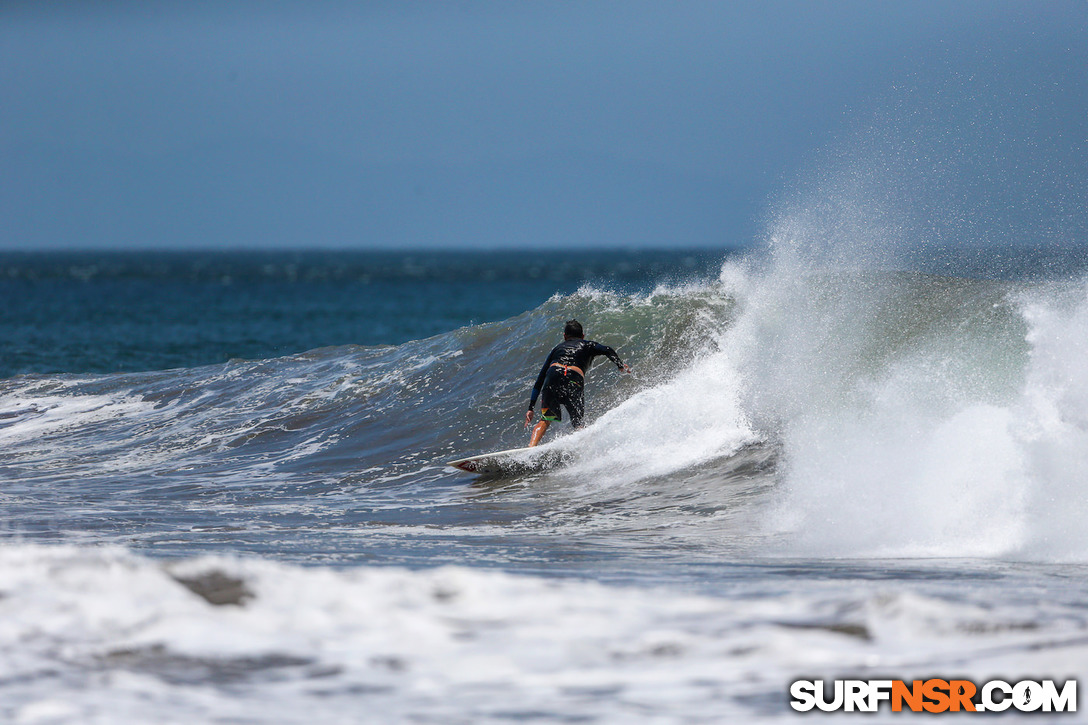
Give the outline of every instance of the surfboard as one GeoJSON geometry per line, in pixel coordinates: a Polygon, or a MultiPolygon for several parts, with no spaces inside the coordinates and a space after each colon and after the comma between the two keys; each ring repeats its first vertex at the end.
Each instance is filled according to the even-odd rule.
{"type": "Polygon", "coordinates": [[[543,471],[560,464],[563,459],[562,451],[549,447],[528,447],[481,454],[448,462],[448,465],[463,471],[485,476],[509,475],[543,471]]]}

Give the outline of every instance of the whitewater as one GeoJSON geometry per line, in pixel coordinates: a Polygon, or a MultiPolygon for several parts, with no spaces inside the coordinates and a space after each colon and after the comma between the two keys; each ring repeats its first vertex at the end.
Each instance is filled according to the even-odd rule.
{"type": "Polygon", "coordinates": [[[518,315],[392,345],[327,347],[285,356],[148,372],[19,375],[0,381],[0,651],[0,718],[19,723],[346,722],[708,722],[794,719],[787,688],[796,678],[1074,679],[1088,662],[1088,543],[1082,487],[1088,464],[1088,280],[1077,274],[971,276],[815,261],[794,228],[782,228],[764,254],[728,255],[714,276],[674,279],[634,292],[589,283],[518,315]],[[588,374],[589,426],[576,434],[562,425],[546,444],[564,450],[565,465],[549,472],[484,481],[443,466],[457,456],[524,445],[521,418],[536,369],[570,316],[583,320],[591,337],[616,347],[636,371],[625,377],[600,364],[588,374]]]}

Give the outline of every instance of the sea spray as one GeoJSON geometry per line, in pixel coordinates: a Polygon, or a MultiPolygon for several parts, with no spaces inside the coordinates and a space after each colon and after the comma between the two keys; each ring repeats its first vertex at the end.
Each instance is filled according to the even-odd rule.
{"type": "Polygon", "coordinates": [[[1028,552],[1035,557],[1082,560],[1088,555],[1088,530],[1085,526],[1084,484],[1088,479],[1088,280],[1023,294],[1020,298],[1022,312],[1029,325],[1030,361],[1021,398],[1013,409],[1018,447],[1025,460],[1025,467],[1031,482],[1023,515],[1029,526],[1028,552]]]}
{"type": "Polygon", "coordinates": [[[1075,273],[1071,268],[1057,270],[1036,247],[1073,248],[1083,241],[1085,213],[1069,201],[1084,193],[1082,134],[1067,134],[1059,127],[1076,122],[1056,85],[1038,96],[1063,121],[1052,126],[1034,123],[1039,107],[1024,104],[1016,89],[1037,81],[984,64],[973,74],[929,73],[888,91],[835,142],[819,152],[771,206],[760,262],[752,265],[726,349],[740,375],[742,405],[759,432],[778,443],[776,501],[765,521],[785,536],[787,553],[811,556],[1053,557],[1062,549],[1085,552],[1074,527],[1073,482],[1083,479],[1078,404],[1084,371],[1078,305],[1059,305],[1056,279],[1075,273]]]}
{"type": "MultiPolygon", "coordinates": [[[[802,240],[775,239],[769,264],[754,274],[725,348],[737,360],[746,411],[765,434],[777,436],[783,450],[778,472],[781,487],[771,526],[789,532],[789,551],[808,555],[885,556],[1084,557],[1086,550],[1075,490],[1087,471],[1083,416],[1088,384],[1084,283],[1012,284],[903,272],[835,267],[850,258],[841,251],[832,256],[820,235],[810,258],[802,240]]],[[[870,238],[859,241],[859,260],[874,252],[870,238]]],[[[803,233],[805,227],[786,223],[780,233],[803,233]]],[[[852,248],[849,237],[840,239],[841,250],[852,248]]]]}

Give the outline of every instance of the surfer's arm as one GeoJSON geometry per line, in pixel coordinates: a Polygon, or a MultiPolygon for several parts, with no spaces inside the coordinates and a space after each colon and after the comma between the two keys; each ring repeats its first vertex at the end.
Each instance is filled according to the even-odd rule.
{"type": "Polygon", "coordinates": [[[536,403],[541,391],[550,365],[552,361],[552,356],[550,353],[540,372],[532,390],[531,397],[525,419],[525,428],[531,424],[536,403]]]}
{"type": "Polygon", "coordinates": [[[552,361],[553,354],[549,354],[537,378],[531,393],[531,397],[528,408],[531,412],[535,407],[536,403],[541,391],[549,368],[552,361]]]}
{"type": "Polygon", "coordinates": [[[606,345],[594,342],[594,353],[598,355],[602,355],[606,357],[617,366],[617,368],[623,372],[630,372],[631,368],[622,361],[614,349],[606,345]]]}

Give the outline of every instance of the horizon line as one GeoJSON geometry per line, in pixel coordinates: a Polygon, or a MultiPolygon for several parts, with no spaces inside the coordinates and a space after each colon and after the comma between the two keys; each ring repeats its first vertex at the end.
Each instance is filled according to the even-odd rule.
{"type": "Polygon", "coordinates": [[[755,243],[738,244],[663,246],[596,245],[592,246],[524,246],[520,247],[494,246],[455,247],[451,246],[385,247],[282,247],[278,246],[229,248],[200,246],[190,247],[165,246],[161,247],[108,247],[104,246],[66,247],[39,249],[0,248],[0,254],[36,254],[91,253],[184,253],[207,254],[252,253],[314,253],[318,254],[341,253],[402,253],[407,254],[430,253],[587,253],[599,252],[642,253],[668,253],[737,251],[759,246],[755,243]]]}

